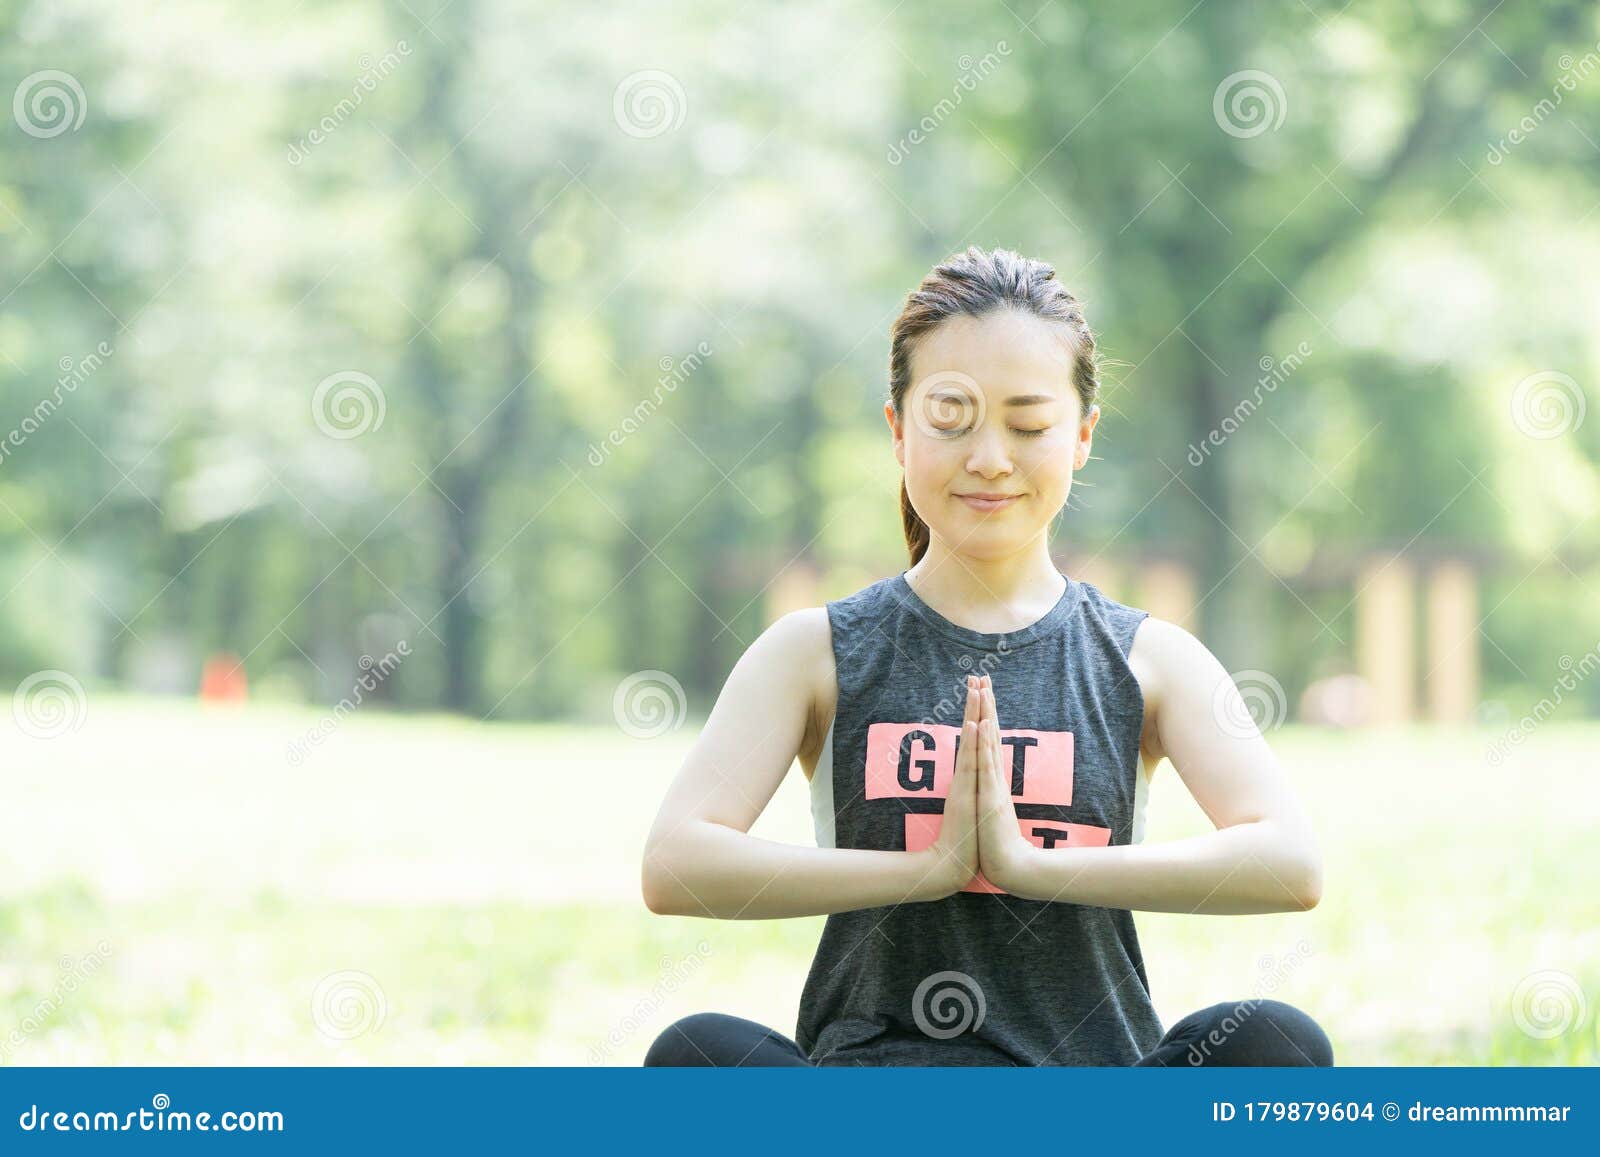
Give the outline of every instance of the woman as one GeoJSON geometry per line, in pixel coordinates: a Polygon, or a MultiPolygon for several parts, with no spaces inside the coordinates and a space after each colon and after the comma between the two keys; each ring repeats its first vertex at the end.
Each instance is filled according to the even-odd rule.
{"type": "Polygon", "coordinates": [[[1049,531],[1090,451],[1099,412],[1096,347],[1080,306],[1045,263],[972,247],[932,270],[893,325],[887,419],[904,473],[900,504],[912,567],[839,600],[783,617],[756,640],[735,667],[651,830],[643,861],[643,896],[653,912],[747,920],[829,914],[803,991],[794,1040],[747,1019],[708,1011],[678,1020],[651,1045],[646,1065],[1331,1065],[1332,1048],[1318,1024],[1277,1000],[1226,1001],[1187,1016],[1165,1032],[1153,1008],[1131,909],[1219,915],[1311,909],[1321,897],[1321,860],[1305,813],[1219,662],[1189,633],[1059,572],[1049,555],[1049,531]],[[1183,841],[1141,844],[1148,771],[1166,757],[1219,830],[1183,841]],[[810,779],[817,848],[785,845],[747,834],[797,754],[810,779]]]}

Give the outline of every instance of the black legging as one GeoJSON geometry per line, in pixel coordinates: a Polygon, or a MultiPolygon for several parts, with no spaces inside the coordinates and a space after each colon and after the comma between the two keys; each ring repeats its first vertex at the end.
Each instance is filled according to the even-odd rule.
{"type": "MultiPolygon", "coordinates": [[[[1333,1049],[1324,1031],[1310,1016],[1290,1005],[1274,1000],[1250,999],[1213,1005],[1183,1017],[1166,1032],[1154,1050],[1133,1063],[1137,1066],[1188,1067],[1214,1066],[1297,1067],[1333,1065],[1333,1049]]],[[[757,1022],[723,1013],[703,1012],[680,1018],[660,1034],[647,1052],[644,1066],[681,1067],[735,1067],[808,1066],[812,1064],[794,1040],[757,1022]]]]}

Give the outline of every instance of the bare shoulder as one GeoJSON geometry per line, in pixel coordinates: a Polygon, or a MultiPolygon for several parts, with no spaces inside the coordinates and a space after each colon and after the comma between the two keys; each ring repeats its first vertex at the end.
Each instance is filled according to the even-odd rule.
{"type": "Polygon", "coordinates": [[[1161,706],[1186,671],[1200,673],[1216,661],[1197,637],[1181,626],[1150,614],[1140,624],[1136,631],[1128,659],[1129,665],[1140,686],[1144,701],[1144,719],[1140,745],[1142,754],[1153,772],[1156,763],[1167,756],[1161,742],[1159,726],[1161,706]]]}

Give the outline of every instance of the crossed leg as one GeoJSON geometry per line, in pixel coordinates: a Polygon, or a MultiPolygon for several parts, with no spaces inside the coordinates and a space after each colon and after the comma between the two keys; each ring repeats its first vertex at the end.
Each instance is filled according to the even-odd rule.
{"type": "MultiPolygon", "coordinates": [[[[1256,1066],[1261,1067],[1326,1067],[1334,1065],[1332,1046],[1325,1032],[1309,1015],[1291,1005],[1276,1000],[1248,999],[1214,1004],[1183,1017],[1167,1030],[1154,1049],[1133,1064],[1148,1067],[1256,1066]]],[[[757,1022],[723,1013],[701,1012],[676,1020],[654,1040],[643,1063],[652,1067],[740,1067],[811,1066],[811,1062],[793,1039],[757,1022]]]]}

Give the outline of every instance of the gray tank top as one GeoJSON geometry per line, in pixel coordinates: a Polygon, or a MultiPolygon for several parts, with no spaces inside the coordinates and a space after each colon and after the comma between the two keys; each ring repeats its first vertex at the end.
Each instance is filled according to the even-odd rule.
{"type": "MultiPolygon", "coordinates": [[[[1113,601],[1090,583],[1068,578],[1065,593],[1045,617],[1005,634],[976,632],[943,617],[917,595],[901,573],[827,605],[839,690],[837,708],[810,786],[818,846],[916,851],[934,840],[953,769],[969,673],[991,675],[1016,810],[1024,836],[1040,847],[1122,845],[1142,839],[1147,780],[1139,750],[1144,696],[1126,661],[1136,629],[1148,613],[1113,601]]],[[[800,998],[796,1042],[817,1065],[1129,1065],[1154,1048],[1162,1035],[1130,910],[1018,899],[980,878],[945,899],[839,912],[828,916],[800,998]]]]}

